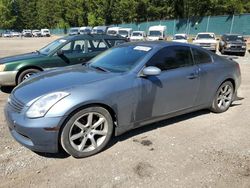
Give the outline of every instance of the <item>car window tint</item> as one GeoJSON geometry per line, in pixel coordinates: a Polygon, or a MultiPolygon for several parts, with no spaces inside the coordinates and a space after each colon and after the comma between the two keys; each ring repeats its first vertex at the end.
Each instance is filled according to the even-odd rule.
{"type": "Polygon", "coordinates": [[[161,69],[162,71],[182,67],[193,65],[192,55],[189,47],[179,46],[174,46],[170,47],[167,47],[163,49],[162,49],[158,52],[151,58],[147,64],[147,66],[155,66],[161,69]]]}
{"type": "Polygon", "coordinates": [[[102,40],[88,40],[87,44],[88,48],[88,51],[91,52],[99,51],[103,51],[107,49],[108,49],[108,47],[104,41],[102,40]]]}
{"type": "Polygon", "coordinates": [[[195,63],[198,64],[211,63],[212,61],[210,55],[203,51],[195,48],[192,49],[192,50],[194,58],[195,63]]]}

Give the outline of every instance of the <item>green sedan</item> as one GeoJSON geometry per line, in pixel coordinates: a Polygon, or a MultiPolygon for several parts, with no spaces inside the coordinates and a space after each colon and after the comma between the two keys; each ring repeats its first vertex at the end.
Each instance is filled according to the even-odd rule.
{"type": "Polygon", "coordinates": [[[14,86],[19,84],[23,81],[31,76],[36,73],[58,67],[70,66],[72,65],[86,62],[107,49],[119,44],[126,42],[125,38],[119,36],[99,35],[91,35],[86,34],[86,35],[69,36],[64,38],[59,39],[54,41],[43,48],[35,52],[13,56],[8,57],[0,59],[0,86],[14,86]]]}

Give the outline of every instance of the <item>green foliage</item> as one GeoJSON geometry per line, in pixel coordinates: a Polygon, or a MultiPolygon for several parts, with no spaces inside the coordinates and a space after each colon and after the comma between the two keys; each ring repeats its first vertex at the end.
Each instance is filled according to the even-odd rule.
{"type": "Polygon", "coordinates": [[[138,22],[178,18],[213,15],[234,14],[238,14],[250,12],[250,0],[0,0],[0,28],[19,29],[23,29],[27,28],[31,29],[50,28],[66,28],[75,26],[98,25],[109,25],[123,23],[138,22]]]}

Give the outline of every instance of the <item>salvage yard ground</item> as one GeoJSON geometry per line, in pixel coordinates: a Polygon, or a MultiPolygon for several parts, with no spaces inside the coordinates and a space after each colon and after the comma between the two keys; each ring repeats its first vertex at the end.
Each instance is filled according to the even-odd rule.
{"type": "MultiPolygon", "coordinates": [[[[215,114],[205,110],[174,118],[131,131],[123,135],[113,139],[113,141],[106,150],[94,156],[83,159],[75,159],[64,154],[37,154],[19,145],[10,135],[6,123],[4,119],[3,110],[8,94],[0,92],[0,187],[101,187],[105,188],[114,187],[151,187],[241,187],[250,188],[250,55],[248,52],[245,57],[235,57],[240,64],[242,75],[242,84],[238,93],[243,99],[235,102],[229,110],[223,114],[215,114]]],[[[56,38],[7,39],[0,39],[0,57],[22,53],[37,50],[56,38]]]]}

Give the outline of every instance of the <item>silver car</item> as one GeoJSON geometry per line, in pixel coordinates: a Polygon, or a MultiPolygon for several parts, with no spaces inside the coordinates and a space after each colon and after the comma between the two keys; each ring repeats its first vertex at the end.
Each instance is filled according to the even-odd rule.
{"type": "Polygon", "coordinates": [[[241,82],[240,68],[236,62],[220,57],[213,53],[194,45],[178,43],[158,42],[139,42],[135,43],[126,43],[106,51],[84,65],[78,65],[68,68],[63,68],[42,73],[29,79],[18,86],[11,94],[5,109],[5,114],[11,134],[18,142],[34,151],[57,153],[60,146],[68,153],[77,158],[90,156],[103,150],[113,135],[117,136],[129,130],[164,119],[202,109],[209,109],[217,113],[225,112],[230,106],[234,99],[241,82]]]}

